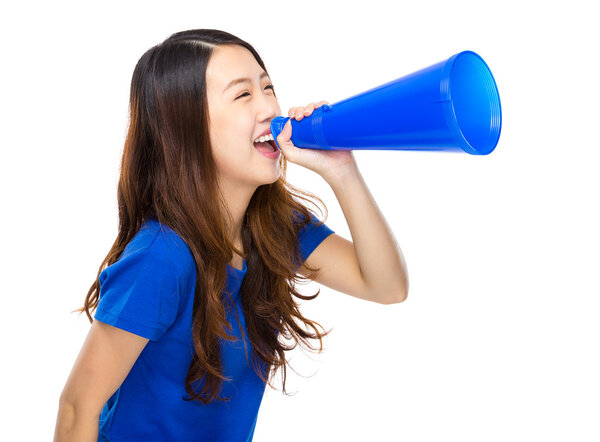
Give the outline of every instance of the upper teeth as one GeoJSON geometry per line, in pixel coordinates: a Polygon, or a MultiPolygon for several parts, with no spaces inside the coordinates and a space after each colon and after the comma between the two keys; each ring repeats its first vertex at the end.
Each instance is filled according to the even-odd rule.
{"type": "Polygon", "coordinates": [[[268,134],[264,136],[262,136],[253,141],[256,143],[257,142],[263,142],[269,140],[274,140],[273,136],[272,134],[268,134]]]}

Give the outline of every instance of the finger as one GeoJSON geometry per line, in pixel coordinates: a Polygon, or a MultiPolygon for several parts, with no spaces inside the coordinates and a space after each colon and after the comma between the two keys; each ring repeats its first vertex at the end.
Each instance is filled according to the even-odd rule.
{"type": "Polygon", "coordinates": [[[289,119],[285,124],[282,130],[278,136],[277,138],[277,142],[281,145],[286,143],[286,142],[290,141],[291,137],[291,119],[289,119]]]}
{"type": "Polygon", "coordinates": [[[310,115],[314,110],[315,108],[315,103],[310,103],[310,104],[306,106],[307,107],[303,110],[303,114],[306,116],[310,115]]]}
{"type": "Polygon", "coordinates": [[[325,104],[329,105],[330,103],[324,100],[323,100],[318,103],[311,103],[304,108],[305,109],[299,108],[294,108],[296,109],[295,118],[297,119],[301,119],[305,116],[309,116],[313,113],[315,108],[319,108],[325,104]]]}
{"type": "Polygon", "coordinates": [[[277,138],[277,142],[279,149],[282,153],[289,153],[289,149],[294,145],[291,141],[292,128],[291,127],[291,119],[289,119],[284,126],[282,130],[277,138]]]}

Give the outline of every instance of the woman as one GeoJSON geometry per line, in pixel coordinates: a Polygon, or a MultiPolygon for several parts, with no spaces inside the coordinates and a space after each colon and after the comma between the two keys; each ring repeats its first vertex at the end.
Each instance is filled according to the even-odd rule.
{"type": "MultiPolygon", "coordinates": [[[[248,43],[224,31],[200,29],[176,33],[144,54],[134,69],[130,97],[130,124],[124,148],[118,189],[119,233],[79,311],[85,311],[92,325],[61,395],[54,441],[201,441],[251,441],[265,386],[279,367],[283,368],[283,393],[285,389],[286,348],[278,339],[279,333],[311,346],[306,339],[323,339],[315,323],[303,317],[292,296],[314,300],[295,291],[295,281],[311,279],[343,293],[383,304],[401,302],[407,297],[408,281],[403,256],[359,173],[351,151],[325,151],[296,148],[291,141],[290,122],[277,138],[281,151],[272,140],[257,139],[270,132],[270,122],[281,113],[273,85],[259,54],[248,43]],[[337,235],[302,204],[305,194],[285,181],[287,159],[317,172],[331,185],[346,216],[355,244],[337,235]],[[316,331],[313,335],[297,325],[297,319],[316,331]],[[95,309],[94,321],[89,309],[95,309]]],[[[323,102],[289,109],[288,115],[300,121],[323,102]]]]}

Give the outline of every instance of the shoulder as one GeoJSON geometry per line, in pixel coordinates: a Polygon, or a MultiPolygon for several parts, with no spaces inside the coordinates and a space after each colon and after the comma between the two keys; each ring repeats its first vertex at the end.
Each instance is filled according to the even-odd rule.
{"type": "Polygon", "coordinates": [[[141,237],[135,237],[127,246],[117,261],[104,269],[99,276],[100,287],[98,303],[94,319],[152,340],[159,340],[174,322],[189,297],[191,279],[187,277],[179,264],[172,261],[169,257],[157,252],[154,248],[155,240],[146,243],[147,239],[142,237],[147,233],[142,233],[141,237]]]}
{"type": "Polygon", "coordinates": [[[156,252],[150,247],[132,248],[128,246],[116,261],[101,271],[99,278],[100,285],[103,291],[110,289],[118,288],[119,290],[135,286],[147,289],[150,285],[170,286],[175,287],[178,292],[187,284],[187,276],[181,267],[165,256],[156,252]]]}
{"type": "Polygon", "coordinates": [[[136,235],[127,246],[123,253],[123,257],[133,254],[137,254],[139,259],[143,259],[150,265],[154,263],[159,266],[162,263],[168,263],[168,267],[175,269],[181,276],[185,277],[194,274],[196,268],[192,253],[185,241],[171,228],[157,221],[156,219],[151,218],[146,220],[136,235]]]}
{"type": "MultiPolygon", "coordinates": [[[[298,232],[298,240],[299,250],[302,260],[305,261],[310,254],[322,243],[324,239],[336,232],[311,212],[309,211],[310,218],[308,222],[302,226],[298,232]]],[[[304,215],[294,209],[294,223],[299,224],[303,224],[305,220],[304,215]]]]}

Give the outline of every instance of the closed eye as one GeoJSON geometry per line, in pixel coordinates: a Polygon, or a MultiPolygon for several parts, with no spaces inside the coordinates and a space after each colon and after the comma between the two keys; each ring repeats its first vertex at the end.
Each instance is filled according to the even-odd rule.
{"type": "MultiPolygon", "coordinates": [[[[239,98],[249,95],[251,95],[247,92],[244,93],[240,95],[241,96],[236,97],[236,101],[239,98]]],[[[273,85],[269,85],[265,87],[265,89],[270,88],[274,91],[274,87],[273,85]]]]}

